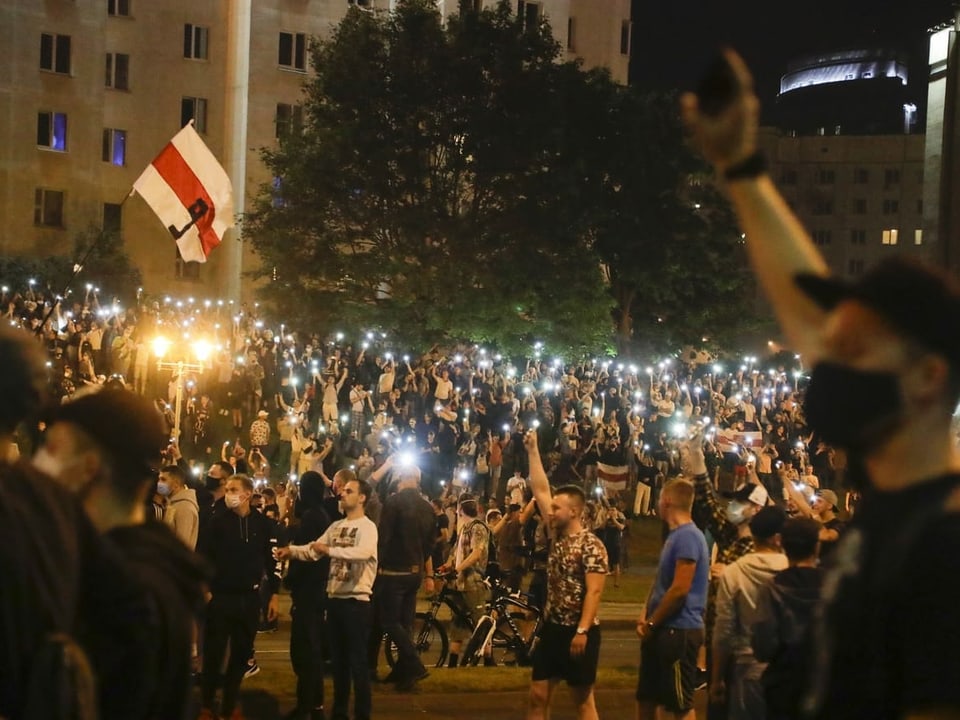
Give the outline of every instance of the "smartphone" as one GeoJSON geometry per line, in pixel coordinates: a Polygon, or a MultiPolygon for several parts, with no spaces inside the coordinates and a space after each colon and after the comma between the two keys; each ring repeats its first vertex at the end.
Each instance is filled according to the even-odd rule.
{"type": "Polygon", "coordinates": [[[718,54],[709,65],[701,77],[696,89],[699,111],[705,115],[715,117],[722,113],[736,97],[738,88],[736,76],[732,67],[723,54],[718,54]]]}

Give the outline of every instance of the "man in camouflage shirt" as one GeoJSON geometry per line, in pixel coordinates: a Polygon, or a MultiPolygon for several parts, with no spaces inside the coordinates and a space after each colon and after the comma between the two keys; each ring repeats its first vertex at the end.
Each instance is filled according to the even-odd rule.
{"type": "Polygon", "coordinates": [[[577,486],[563,486],[552,493],[539,453],[536,430],[525,435],[524,444],[528,454],[531,488],[542,515],[549,523],[553,535],[547,570],[547,600],[540,640],[533,654],[533,669],[527,715],[527,720],[540,720],[549,717],[550,702],[557,684],[562,680],[567,682],[580,720],[595,720],[598,716],[593,693],[600,646],[600,631],[597,613],[608,568],[607,554],[601,540],[581,523],[586,500],[583,491],[577,486]]]}
{"type": "Polygon", "coordinates": [[[450,628],[450,644],[449,667],[457,667],[462,642],[469,637],[473,629],[473,625],[483,612],[487,597],[487,589],[483,581],[487,566],[490,532],[486,524],[479,516],[479,505],[477,500],[470,496],[458,502],[457,525],[457,543],[446,566],[458,572],[454,587],[461,593],[463,606],[473,623],[469,624],[460,622],[456,617],[450,628]]]}

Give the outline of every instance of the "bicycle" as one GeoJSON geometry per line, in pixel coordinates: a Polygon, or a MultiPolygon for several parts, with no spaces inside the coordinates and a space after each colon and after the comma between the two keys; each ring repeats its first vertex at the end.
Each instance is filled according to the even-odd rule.
{"type": "Polygon", "coordinates": [[[533,605],[528,594],[519,591],[513,592],[501,583],[485,579],[484,583],[491,589],[491,599],[487,606],[487,611],[477,623],[463,653],[461,665],[477,666],[481,661],[488,646],[494,665],[529,665],[538,640],[543,619],[541,610],[533,605]],[[532,627],[525,633],[520,624],[531,623],[532,627]]]}
{"type": "MultiPolygon", "coordinates": [[[[469,624],[473,621],[463,605],[462,596],[459,591],[449,587],[450,583],[456,579],[457,573],[453,571],[435,577],[441,583],[439,591],[431,598],[430,608],[426,611],[420,611],[416,613],[411,635],[416,649],[426,667],[443,667],[449,652],[449,640],[445,627],[437,618],[441,607],[447,605],[453,618],[469,624]]],[[[393,669],[396,665],[398,656],[395,644],[385,634],[384,651],[388,665],[393,669]]]]}

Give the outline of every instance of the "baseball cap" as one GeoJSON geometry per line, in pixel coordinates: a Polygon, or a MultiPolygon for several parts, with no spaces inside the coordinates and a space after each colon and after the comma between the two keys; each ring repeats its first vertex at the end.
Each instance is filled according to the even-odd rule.
{"type": "Polygon", "coordinates": [[[748,483],[740,489],[732,494],[731,499],[741,502],[750,502],[762,506],[766,506],[769,496],[765,486],[755,483],[748,483]]]}
{"type": "Polygon", "coordinates": [[[903,335],[944,356],[953,367],[960,368],[960,284],[942,271],[901,255],[882,261],[855,282],[847,282],[836,277],[805,273],[796,274],[794,280],[798,288],[824,310],[831,310],[844,300],[856,300],[871,308],[903,335]]]}
{"type": "Polygon", "coordinates": [[[833,507],[835,511],[838,509],[838,496],[832,490],[826,489],[821,489],[815,494],[824,500],[833,507]]]}

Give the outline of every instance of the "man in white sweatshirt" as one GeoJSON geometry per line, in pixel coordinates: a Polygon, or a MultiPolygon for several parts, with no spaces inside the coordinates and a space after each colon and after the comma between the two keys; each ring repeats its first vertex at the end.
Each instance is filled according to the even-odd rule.
{"type": "Polygon", "coordinates": [[[764,720],[766,712],[761,676],[767,664],[756,661],[751,646],[751,629],[756,620],[758,589],[769,582],[773,575],[789,566],[781,547],[780,532],[786,519],[785,511],[777,506],[769,506],[760,510],[750,521],[750,528],[754,541],[754,550],[727,566],[720,580],[716,603],[716,617],[712,640],[712,657],[710,699],[712,704],[726,705],[729,720],[764,720]]]}
{"type": "Polygon", "coordinates": [[[158,492],[167,498],[167,505],[164,515],[164,520],[174,531],[190,550],[196,550],[199,526],[199,516],[198,503],[195,490],[187,487],[182,469],[176,465],[170,465],[162,468],[160,472],[157,487],[158,492]]]}
{"type": "Polygon", "coordinates": [[[354,688],[354,720],[371,720],[371,695],[367,653],[367,643],[372,622],[371,593],[377,570],[378,531],[376,526],[365,514],[364,507],[372,492],[370,485],[364,479],[347,481],[340,492],[340,503],[346,518],[332,523],[318,540],[310,544],[279,549],[276,556],[281,560],[290,558],[313,562],[329,555],[330,565],[328,582],[327,627],[329,635],[334,685],[333,720],[346,720],[349,716],[348,708],[351,680],[354,688]]]}

